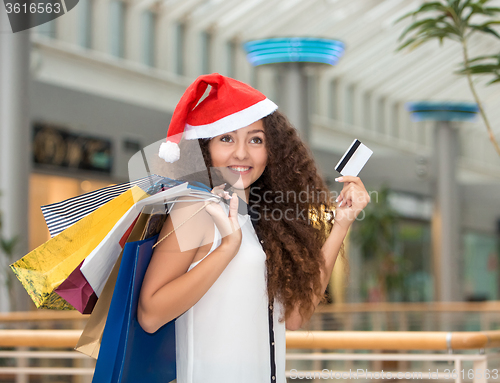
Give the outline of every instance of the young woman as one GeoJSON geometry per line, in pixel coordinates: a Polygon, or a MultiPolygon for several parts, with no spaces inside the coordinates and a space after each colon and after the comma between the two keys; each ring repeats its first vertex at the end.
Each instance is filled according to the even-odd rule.
{"type": "Polygon", "coordinates": [[[160,156],[169,161],[175,160],[181,154],[175,151],[179,132],[189,139],[198,139],[211,181],[215,182],[215,173],[226,181],[225,185],[212,185],[214,194],[222,195],[229,203],[201,202],[176,204],[162,229],[161,238],[177,227],[175,231],[156,247],[143,283],[138,311],[138,319],[145,331],[152,333],[169,321],[176,320],[177,383],[232,383],[285,382],[285,329],[296,330],[306,323],[322,298],[347,231],[356,217],[370,200],[360,178],[344,176],[337,180],[345,184],[338,198],[333,227],[324,217],[334,204],[309,152],[287,120],[265,96],[247,85],[217,74],[200,77],[185,93],[174,114],[167,138],[168,148],[162,147],[160,156]],[[199,102],[209,84],[212,88],[208,97],[199,102]],[[232,196],[223,192],[226,187],[233,190],[232,196]]]}

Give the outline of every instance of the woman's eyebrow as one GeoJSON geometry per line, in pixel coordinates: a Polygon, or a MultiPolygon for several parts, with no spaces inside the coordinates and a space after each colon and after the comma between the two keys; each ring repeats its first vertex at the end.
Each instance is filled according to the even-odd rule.
{"type": "Polygon", "coordinates": [[[253,130],[246,133],[249,134],[253,134],[259,132],[261,132],[265,134],[264,130],[260,129],[256,130],[253,130]]]}

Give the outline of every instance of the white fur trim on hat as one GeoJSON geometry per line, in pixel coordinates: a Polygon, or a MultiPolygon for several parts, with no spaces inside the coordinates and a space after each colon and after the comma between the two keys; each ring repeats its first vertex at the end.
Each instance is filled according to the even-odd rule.
{"type": "Polygon", "coordinates": [[[278,108],[276,104],[267,98],[247,108],[222,118],[210,124],[194,126],[186,124],[184,135],[184,139],[212,138],[221,134],[233,131],[249,125],[274,112],[278,108]]]}
{"type": "Polygon", "coordinates": [[[166,141],[168,142],[164,142],[160,145],[159,152],[159,157],[170,163],[176,162],[180,157],[180,150],[178,144],[175,143],[171,141],[166,141]]]}

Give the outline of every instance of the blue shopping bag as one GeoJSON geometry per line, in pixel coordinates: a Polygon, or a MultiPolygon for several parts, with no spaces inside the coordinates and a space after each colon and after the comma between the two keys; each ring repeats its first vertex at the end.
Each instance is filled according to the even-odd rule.
{"type": "Polygon", "coordinates": [[[175,329],[175,320],[169,322],[153,334],[146,333],[139,324],[137,318],[137,308],[142,282],[153,252],[152,246],[156,243],[158,235],[145,240],[127,243],[124,248],[120,267],[105,327],[92,383],[168,383],[176,378],[175,329]]]}

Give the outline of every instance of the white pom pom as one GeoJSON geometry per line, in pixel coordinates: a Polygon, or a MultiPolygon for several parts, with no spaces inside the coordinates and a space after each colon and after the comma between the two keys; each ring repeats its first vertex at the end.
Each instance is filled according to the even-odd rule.
{"type": "Polygon", "coordinates": [[[180,151],[179,147],[176,143],[169,141],[162,143],[159,150],[159,157],[170,163],[176,162],[180,157],[180,151]]]}

